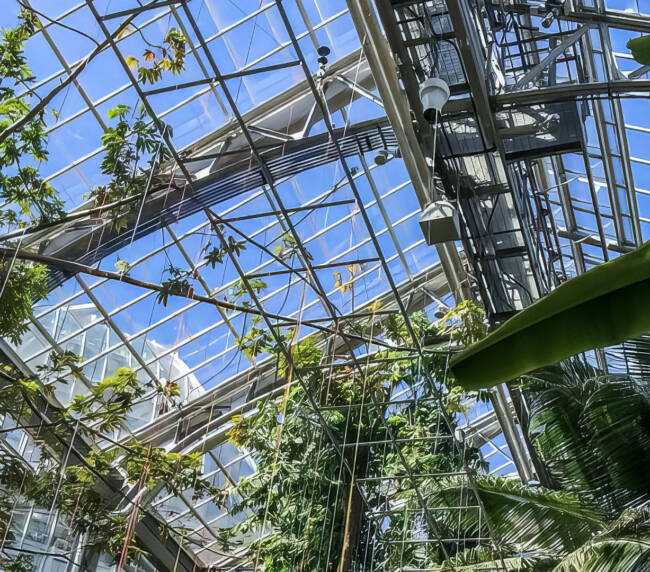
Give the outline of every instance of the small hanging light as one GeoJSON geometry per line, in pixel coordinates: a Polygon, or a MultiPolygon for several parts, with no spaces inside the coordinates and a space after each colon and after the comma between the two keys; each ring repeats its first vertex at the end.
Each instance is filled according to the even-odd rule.
{"type": "Polygon", "coordinates": [[[428,246],[456,240],[460,237],[459,218],[458,212],[455,206],[447,200],[441,200],[433,201],[433,190],[435,171],[436,144],[439,118],[442,109],[450,97],[450,90],[445,81],[439,78],[429,78],[421,84],[419,93],[425,119],[433,124],[433,147],[431,161],[431,173],[430,202],[423,210],[418,221],[428,246]]]}
{"type": "Polygon", "coordinates": [[[438,116],[449,98],[450,94],[450,89],[444,80],[434,77],[426,80],[421,84],[419,92],[420,98],[423,108],[423,113],[426,120],[432,123],[437,123],[438,116]]]}

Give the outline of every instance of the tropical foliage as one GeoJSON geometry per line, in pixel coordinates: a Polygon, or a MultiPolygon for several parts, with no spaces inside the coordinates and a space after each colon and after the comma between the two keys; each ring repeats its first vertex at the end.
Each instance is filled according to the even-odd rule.
{"type": "Polygon", "coordinates": [[[29,263],[20,261],[4,260],[0,257],[0,336],[10,340],[15,344],[19,343],[23,335],[28,329],[27,322],[32,312],[32,306],[35,301],[46,297],[48,292],[47,283],[47,268],[42,265],[29,263]]]}
{"type": "MultiPolygon", "coordinates": [[[[649,406],[647,384],[636,378],[606,376],[580,361],[565,362],[522,379],[521,385],[531,399],[530,436],[550,472],[555,490],[487,474],[478,452],[469,443],[452,440],[460,404],[473,397],[445,390],[445,355],[434,354],[423,363],[392,351],[388,361],[369,368],[366,376],[360,376],[349,364],[339,370],[330,366],[324,374],[322,351],[311,342],[293,346],[296,366],[291,387],[284,396],[263,401],[255,413],[234,418],[228,437],[238,448],[253,451],[258,471],[228,490],[233,514],[242,514],[240,524],[221,531],[223,548],[229,550],[250,541],[249,555],[267,570],[366,570],[370,561],[382,563],[382,570],[554,570],[642,571],[650,560],[650,514],[644,506],[650,493],[644,468],[650,465],[650,437],[647,424],[649,406]],[[398,389],[412,388],[418,396],[390,406],[384,405],[398,389]],[[350,478],[349,469],[363,485],[363,498],[350,478]],[[308,398],[317,395],[321,419],[308,398]],[[412,486],[411,475],[419,475],[417,490],[412,486]],[[428,376],[436,380],[435,388],[425,384],[428,376]],[[432,513],[425,518],[422,502],[432,513]],[[252,532],[266,531],[251,541],[252,532]],[[301,373],[305,386],[294,380],[301,373]]],[[[438,324],[430,324],[422,314],[412,316],[421,339],[446,337],[456,343],[471,343],[486,332],[480,311],[468,303],[449,312],[438,324]]],[[[404,344],[407,335],[404,323],[392,315],[384,321],[384,331],[396,344],[404,344]]],[[[270,354],[278,350],[266,340],[258,344],[270,354]]],[[[385,351],[372,358],[387,359],[385,351]]],[[[287,377],[286,364],[279,370],[287,377]]]]}
{"type": "Polygon", "coordinates": [[[634,60],[643,65],[650,65],[650,36],[646,35],[630,39],[625,46],[631,51],[634,60]]]}
{"type": "MultiPolygon", "coordinates": [[[[142,107],[132,114],[130,106],[119,105],[108,111],[108,119],[117,119],[117,125],[107,128],[101,139],[105,152],[100,172],[111,177],[109,183],[94,188],[88,195],[98,206],[117,203],[110,211],[114,228],[119,230],[129,222],[128,215],[133,214],[132,203],[125,203],[125,199],[136,196],[141,196],[151,184],[152,173],[163,161],[169,158],[169,153],[160,138],[157,127],[149,120],[146,111],[142,107]]],[[[169,126],[163,127],[169,131],[169,126]]]]}
{"type": "Polygon", "coordinates": [[[452,360],[452,368],[459,384],[470,390],[490,387],[498,383],[508,381],[540,367],[548,366],[578,353],[615,344],[650,331],[650,314],[645,299],[650,282],[650,242],[631,252],[594,268],[564,283],[508,320],[488,336],[466,349],[452,360]]]}
{"type": "MultiPolygon", "coordinates": [[[[184,71],[187,40],[182,32],[175,28],[169,28],[161,44],[157,45],[147,39],[141,31],[134,27],[144,41],[146,46],[140,58],[129,56],[125,58],[128,65],[137,71],[137,78],[143,84],[149,83],[153,84],[162,79],[164,71],[177,75],[184,71]]],[[[130,31],[131,26],[124,29],[124,35],[130,31]]]]}
{"type": "Polygon", "coordinates": [[[33,94],[31,86],[35,79],[28,66],[24,51],[24,44],[40,26],[38,19],[30,10],[23,10],[19,16],[19,26],[0,32],[0,115],[0,198],[5,205],[0,211],[0,225],[25,226],[34,222],[42,223],[60,218],[64,215],[63,204],[54,188],[39,175],[39,168],[48,158],[46,130],[43,112],[31,120],[23,121],[20,129],[9,129],[24,120],[30,111],[30,99],[33,94]],[[27,97],[20,97],[21,90],[27,90],[27,97]],[[2,136],[5,131],[10,132],[9,136],[2,136]]]}
{"type": "MultiPolygon", "coordinates": [[[[550,365],[581,350],[616,342],[649,329],[646,306],[636,303],[648,287],[648,245],[564,285],[489,336],[483,312],[472,301],[459,304],[434,325],[422,311],[409,318],[425,355],[411,354],[411,330],[398,315],[343,326],[361,338],[380,333],[395,349],[344,360],[314,336],[296,344],[297,332],[282,327],[270,332],[257,316],[236,343],[246,356],[274,355],[280,395],[262,399],[254,411],[233,417],[227,437],[236,448],[252,453],[258,470],[222,491],[203,477],[202,454],[175,454],[122,434],[134,407],[144,399],[160,398],[171,408],[181,390],[174,381],[155,387],[141,382],[134,371],[123,367],[63,405],[53,398],[59,385],[84,380],[77,355],[59,350],[31,377],[6,364],[0,372],[0,416],[11,431],[27,431],[41,456],[33,465],[13,452],[0,457],[0,537],[0,569],[17,572],[32,569],[32,557],[11,546],[15,531],[11,510],[23,504],[59,511],[73,531],[84,534],[90,546],[124,560],[143,549],[133,531],[143,516],[151,517],[140,500],[163,491],[176,495],[189,491],[193,500],[208,499],[227,507],[238,523],[220,530],[220,549],[231,553],[246,543],[250,560],[267,572],[298,570],[472,570],[641,571],[650,569],[650,486],[646,475],[650,462],[650,398],[647,342],[632,343],[629,375],[610,376],[577,359],[550,365]],[[516,480],[490,475],[480,453],[459,427],[471,404],[486,395],[462,392],[460,387],[483,388],[525,374],[517,382],[529,400],[529,436],[551,477],[550,488],[522,484],[516,480]],[[466,349],[453,363],[457,380],[448,371],[449,351],[466,349]]],[[[45,98],[32,108],[34,78],[23,52],[25,43],[42,25],[33,12],[25,10],[16,28],[2,32],[0,39],[0,195],[3,202],[0,224],[26,230],[65,221],[66,213],[56,191],[38,172],[48,158],[45,98]]],[[[151,186],[175,185],[164,163],[170,158],[163,141],[171,129],[148,116],[145,109],[119,105],[107,112],[110,124],[102,137],[105,183],[92,189],[88,198],[110,218],[115,232],[136,221],[134,204],[145,199],[151,186]]],[[[47,295],[47,269],[15,257],[0,259],[0,334],[17,345],[26,331],[33,302],[47,295]]],[[[141,56],[125,58],[141,84],[156,83],[166,73],[177,74],[184,70],[187,38],[173,27],[158,45],[148,40],[141,56]]],[[[196,272],[170,266],[156,298],[164,306],[175,295],[192,298],[196,272]]],[[[203,262],[213,268],[246,250],[246,242],[225,234],[223,224],[212,225],[221,237],[219,245],[206,244],[203,262]]],[[[259,277],[235,281],[230,294],[246,308],[267,286],[259,277]]],[[[271,252],[280,262],[292,262],[302,250],[291,234],[282,234],[271,252]]],[[[334,288],[351,294],[358,265],[348,265],[347,276],[334,272],[334,288]]],[[[639,61],[647,60],[647,41],[639,37],[628,44],[639,61]]],[[[121,259],[116,265],[120,278],[128,277],[132,267],[121,259]]],[[[115,32],[117,39],[140,30],[131,24],[115,32]]],[[[157,521],[162,535],[181,532],[157,521]]]]}
{"type": "MultiPolygon", "coordinates": [[[[137,503],[127,497],[128,488],[135,486],[139,495],[163,488],[177,494],[191,488],[195,499],[203,497],[220,498],[220,491],[202,477],[203,465],[200,453],[185,455],[170,453],[134,439],[121,443],[111,440],[115,430],[124,424],[136,401],[144,396],[146,389],[129,368],[119,368],[114,375],[91,387],[89,394],[76,396],[69,405],[61,408],[49,406],[47,418],[39,412],[39,401],[42,395],[52,395],[56,384],[65,383],[79,376],[76,356],[54,354],[50,364],[41,368],[39,379],[26,379],[10,366],[2,366],[0,417],[8,416],[17,424],[14,430],[19,431],[23,426],[35,427],[40,456],[37,466],[30,466],[21,457],[3,454],[0,464],[0,505],[6,507],[30,503],[46,509],[55,508],[66,517],[67,524],[73,530],[87,535],[89,546],[117,557],[125,549],[132,556],[142,550],[137,541],[130,538],[127,518],[134,524],[145,514],[137,503]],[[88,450],[80,450],[86,440],[97,445],[88,450]],[[76,440],[76,436],[85,436],[85,441],[76,440]]],[[[25,556],[7,547],[2,564],[8,570],[20,563],[25,556]]],[[[11,510],[6,510],[0,516],[0,536],[12,538],[11,510]]]]}

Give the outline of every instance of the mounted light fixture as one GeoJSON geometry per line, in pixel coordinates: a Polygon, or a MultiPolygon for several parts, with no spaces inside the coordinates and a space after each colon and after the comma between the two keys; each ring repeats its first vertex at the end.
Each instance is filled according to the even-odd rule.
{"type": "Polygon", "coordinates": [[[458,211],[454,205],[446,200],[442,199],[431,203],[425,208],[420,216],[419,221],[425,240],[429,246],[446,242],[458,240],[460,236],[459,216],[458,211]]]}
{"type": "Polygon", "coordinates": [[[374,159],[375,164],[380,166],[385,164],[394,158],[398,158],[401,157],[401,152],[399,148],[395,147],[396,148],[387,148],[379,150],[375,156],[374,159]]]}
{"type": "Polygon", "coordinates": [[[327,65],[328,61],[327,55],[328,56],[331,52],[328,46],[320,46],[317,50],[318,58],[317,60],[321,67],[323,67],[327,65]]]}
{"type": "Polygon", "coordinates": [[[419,93],[425,119],[433,124],[433,146],[431,159],[430,198],[431,202],[426,206],[420,216],[419,221],[424,237],[428,245],[433,245],[456,240],[460,238],[459,216],[456,207],[445,199],[435,200],[434,187],[436,147],[439,117],[440,113],[450,96],[450,90],[446,82],[439,78],[430,78],[421,84],[419,93]]]}
{"type": "Polygon", "coordinates": [[[544,17],[541,22],[541,27],[548,29],[559,16],[564,4],[564,0],[547,0],[546,4],[546,8],[548,11],[544,17]]]}
{"type": "Polygon", "coordinates": [[[449,87],[445,81],[439,78],[429,78],[421,84],[419,92],[420,98],[423,108],[423,113],[426,120],[432,123],[436,122],[439,114],[448,100],[450,95],[450,91],[449,87]]]}

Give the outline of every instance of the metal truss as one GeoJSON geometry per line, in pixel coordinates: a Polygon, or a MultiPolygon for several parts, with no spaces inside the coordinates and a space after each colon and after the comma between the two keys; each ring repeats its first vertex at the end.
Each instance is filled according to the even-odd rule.
{"type": "MultiPolygon", "coordinates": [[[[273,177],[257,152],[252,138],[225,84],[221,82],[222,89],[230,106],[242,129],[250,147],[258,162],[264,178],[264,183],[269,187],[302,255],[302,261],[311,276],[312,284],[320,293],[322,303],[328,310],[332,319],[337,322],[337,315],[315,273],[302,243],[292,224],[274,185],[273,177]]],[[[108,42],[122,62],[125,72],[130,79],[143,104],[160,130],[161,136],[195,197],[195,191],[191,176],[170,140],[167,131],[162,127],[145,95],[121,56],[120,52],[92,3],[88,1],[88,6],[104,33],[108,42]]],[[[292,363],[292,354],[284,347],[284,342],[276,332],[275,325],[261,304],[246,275],[233,253],[228,250],[230,259],[245,286],[254,305],[258,310],[270,331],[283,351],[288,362],[292,363]]],[[[363,202],[357,192],[352,174],[345,161],[337,140],[334,140],[336,150],[367,226],[372,240],[378,252],[392,289],[396,291],[385,257],[381,253],[376,237],[365,212],[363,202]]],[[[347,462],[312,396],[307,391],[307,395],[314,410],[320,419],[326,434],[349,472],[354,476],[347,462]]],[[[187,18],[190,22],[217,79],[221,75],[206,45],[190,11],[183,6],[187,18]]],[[[331,137],[334,130],[312,79],[308,74],[308,81],[317,101],[331,137]]],[[[295,49],[307,74],[309,72],[296,39],[280,3],[279,8],[295,49]]],[[[220,227],[222,219],[210,211],[206,211],[214,232],[219,236],[222,244],[227,245],[220,227]]],[[[408,317],[406,313],[401,299],[397,299],[398,305],[408,321],[408,317]]],[[[300,375],[296,372],[299,383],[307,389],[300,375]]],[[[356,359],[353,349],[349,346],[352,359],[356,359]]],[[[343,334],[346,344],[350,344],[348,336],[343,334]]],[[[435,528],[435,522],[430,518],[431,526],[435,528]]],[[[405,464],[406,471],[410,471],[409,466],[405,464]]],[[[360,496],[364,497],[363,491],[359,490],[360,496]]],[[[423,507],[426,512],[426,506],[422,500],[423,507]]]]}
{"type": "MultiPolygon", "coordinates": [[[[412,332],[408,314],[432,302],[423,292],[429,287],[437,300],[451,292],[457,300],[474,296],[483,301],[495,324],[568,278],[643,243],[646,222],[637,197],[650,192],[635,186],[635,166],[642,163],[628,142],[628,131],[650,132],[625,117],[625,99],[643,97],[650,85],[647,66],[622,71],[609,28],[650,33],[650,16],[609,11],[603,1],[568,0],[546,32],[539,27],[547,11],[542,1],[375,2],[389,44],[384,41],[371,1],[348,0],[348,7],[362,46],[314,75],[307,62],[305,39],[318,48],[316,31],[330,34],[326,26],[349,12],[341,10],[312,27],[301,2],[296,0],[307,28],[298,35],[282,1],[270,1],[213,35],[203,32],[187,2],[159,0],[104,16],[87,0],[63,16],[89,9],[130,81],[111,93],[111,98],[133,88],[158,127],[165,118],[209,92],[227,120],[215,132],[183,148],[176,148],[162,126],[161,136],[175,159],[169,166],[176,189],[156,188],[149,193],[138,225],[115,233],[92,205],[79,206],[62,226],[29,229],[22,246],[50,257],[79,263],[52,274],[52,288],[84,267],[89,268],[131,241],[162,230],[170,238],[133,263],[142,264],[174,246],[204,291],[184,307],[132,333],[122,332],[116,316],[153,295],[152,289],[114,308],[104,308],[96,291],[114,277],[98,272],[96,283],[75,277],[79,290],[43,312],[35,310],[34,327],[54,351],[101,322],[117,335],[117,341],[86,359],[83,366],[95,365],[117,350],[127,352],[141,374],[160,384],[156,361],[177,351],[198,336],[209,336],[224,327],[232,339],[172,381],[236,352],[237,319],[248,312],[216,305],[215,323],[147,359],[135,342],[190,309],[218,298],[239,278],[246,286],[255,312],[275,336],[278,324],[298,324],[300,313],[274,314],[264,309],[276,295],[302,283],[315,296],[305,308],[325,313],[305,324],[325,342],[336,342],[336,355],[364,375],[357,352],[365,341],[345,332],[348,320],[365,315],[362,307],[347,313],[336,307],[318,271],[362,262],[367,268],[355,280],[380,271],[388,291],[379,297],[385,310],[401,313],[412,332]],[[438,247],[440,266],[413,274],[406,257],[420,242],[403,248],[384,203],[404,186],[382,193],[364,153],[398,147],[421,206],[442,195],[457,201],[463,214],[465,259],[450,244],[438,247]],[[138,16],[149,25],[167,16],[191,39],[188,54],[199,68],[201,77],[145,91],[134,77],[108,27],[112,21],[138,16]],[[250,270],[230,256],[237,277],[213,289],[206,277],[207,264],[193,261],[186,240],[206,232],[225,240],[220,224],[238,233],[235,223],[258,219],[274,219],[248,237],[263,250],[265,231],[289,233],[299,249],[295,267],[271,256],[250,270]],[[221,73],[210,44],[218,38],[231,54],[237,50],[226,37],[229,30],[273,11],[278,14],[288,41],[279,49],[292,48],[293,56],[283,63],[268,62],[278,48],[230,73],[221,73]],[[342,254],[313,263],[308,249],[326,230],[305,238],[296,226],[295,214],[346,205],[356,206],[368,236],[342,254]],[[339,164],[352,199],[336,201],[327,192],[295,208],[284,197],[281,184],[306,171],[331,163],[339,164]],[[432,134],[421,113],[417,93],[419,81],[434,73],[447,79],[454,95],[441,119],[443,134],[436,156],[437,177],[432,185],[427,164],[432,134]],[[284,74],[301,69],[305,79],[267,101],[243,112],[230,86],[235,79],[252,100],[255,91],[249,82],[260,74],[284,74]],[[98,309],[97,319],[62,336],[51,335],[39,320],[84,296],[98,309]],[[346,108],[363,97],[377,107],[382,117],[348,125],[346,108]],[[260,297],[250,287],[251,278],[286,275],[287,286],[260,297]],[[242,200],[265,200],[265,207],[243,214],[234,205],[218,215],[212,208],[241,195],[242,200]],[[191,96],[156,114],[152,98],[195,88],[191,96]],[[206,221],[176,234],[170,225],[202,212],[206,221]],[[360,176],[369,182],[374,201],[363,201],[358,185],[360,176]],[[367,211],[376,206],[386,227],[376,230],[367,211]],[[393,278],[392,262],[399,263],[408,279],[400,284],[393,278]],[[384,234],[396,250],[393,256],[384,255],[380,241],[384,234]],[[338,112],[346,119],[345,127],[335,127],[330,118],[338,112]],[[362,259],[357,253],[367,245],[375,251],[362,259]],[[347,162],[358,159],[362,172],[354,172],[347,162]],[[576,183],[584,184],[587,192],[577,197],[576,183]]],[[[209,475],[235,482],[232,470],[251,460],[244,454],[223,463],[214,452],[222,444],[231,414],[253,412],[258,400],[283,391],[269,360],[237,373],[181,408],[170,408],[134,434],[178,451],[204,450],[218,468],[209,475]]],[[[485,456],[504,455],[504,467],[515,466],[523,481],[545,477],[525,438],[526,408],[521,395],[501,387],[494,397],[494,411],[464,427],[465,437],[473,444],[493,447],[485,456]],[[502,431],[508,451],[491,442],[502,431]]],[[[186,498],[177,499],[185,508],[168,522],[192,517],[206,542],[182,550],[173,538],[163,541],[145,527],[137,532],[167,568],[176,553],[187,570],[196,565],[195,555],[224,569],[247,570],[245,551],[231,556],[213,553],[220,516],[208,518],[186,498]]],[[[41,31],[63,69],[38,87],[74,73],[82,63],[66,61],[47,22],[41,31]]],[[[62,126],[88,111],[105,129],[98,107],[110,98],[93,100],[83,82],[74,81],[86,109],[59,122],[62,126]]],[[[419,497],[419,509],[432,524],[436,519],[417,489],[420,478],[405,464],[409,483],[419,497]]],[[[154,514],[162,514],[171,497],[156,500],[154,514]]],[[[81,164],[80,160],[51,175],[53,180],[81,164]]],[[[40,348],[24,361],[42,359],[49,350],[40,348]]],[[[312,400],[312,406],[329,434],[320,406],[312,400]]],[[[348,445],[329,436],[341,456],[348,445]]],[[[417,357],[423,354],[414,336],[411,349],[417,357]]],[[[352,218],[350,214],[329,225],[332,229],[352,218]]],[[[607,368],[606,355],[597,353],[600,366],[607,368]]],[[[490,542],[489,535],[478,534],[477,542],[490,542]]],[[[82,159],[90,160],[102,151],[98,148],[82,159]]],[[[427,539],[445,545],[450,539],[427,539]]],[[[401,221],[416,220],[414,211],[401,221]]],[[[363,497],[363,478],[356,484],[363,497]]]]}

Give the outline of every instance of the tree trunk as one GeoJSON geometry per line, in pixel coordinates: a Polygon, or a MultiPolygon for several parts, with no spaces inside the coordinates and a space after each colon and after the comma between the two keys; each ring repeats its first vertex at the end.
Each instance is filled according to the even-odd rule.
{"type": "Polygon", "coordinates": [[[361,528],[361,524],[363,501],[357,488],[353,483],[351,486],[348,508],[346,519],[341,560],[338,567],[338,572],[348,572],[352,567],[354,551],[359,543],[359,536],[361,528]]]}
{"type": "MultiPolygon", "coordinates": [[[[352,568],[355,549],[359,546],[364,503],[358,488],[354,480],[350,484],[348,491],[348,499],[341,556],[337,572],[347,572],[352,568]]],[[[358,454],[356,462],[355,474],[359,477],[365,476],[367,467],[368,457],[368,449],[364,447],[358,454]]]]}

